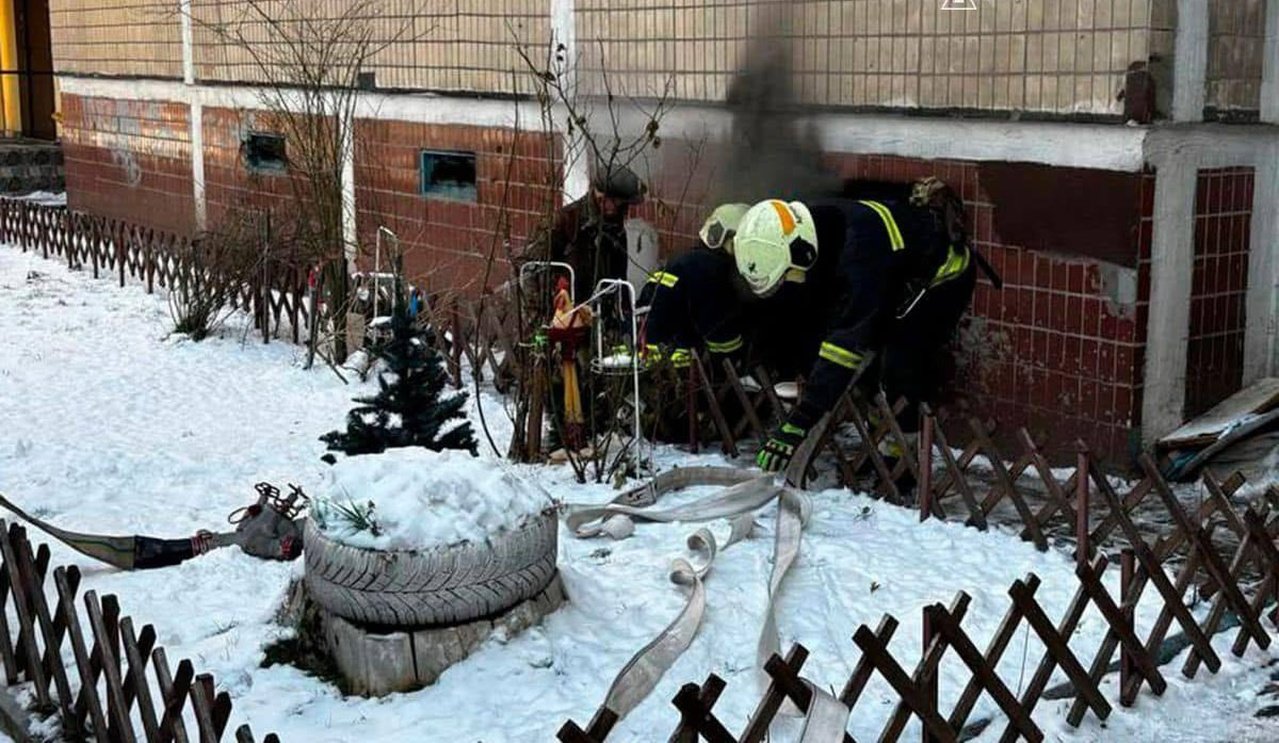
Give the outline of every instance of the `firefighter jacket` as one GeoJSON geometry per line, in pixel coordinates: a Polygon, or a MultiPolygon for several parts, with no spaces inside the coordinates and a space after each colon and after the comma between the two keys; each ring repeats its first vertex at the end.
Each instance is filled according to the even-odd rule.
{"type": "Polygon", "coordinates": [[[663,269],[652,273],[641,293],[639,306],[650,306],[644,326],[644,343],[651,353],[663,348],[677,367],[686,364],[689,353],[702,347],[720,357],[737,358],[743,349],[742,322],[742,304],[734,285],[736,270],[732,256],[720,251],[697,247],[670,260],[663,269]]]}
{"type": "Polygon", "coordinates": [[[790,421],[804,430],[810,428],[826,412],[832,410],[869,353],[882,346],[895,321],[910,312],[925,292],[968,271],[971,257],[967,246],[950,246],[943,232],[935,226],[931,213],[900,202],[832,199],[808,202],[818,236],[818,264],[807,273],[806,283],[788,288],[792,294],[803,294],[806,317],[798,316],[793,321],[814,323],[811,327],[820,328],[820,340],[816,342],[816,360],[808,376],[802,398],[790,421]]]}

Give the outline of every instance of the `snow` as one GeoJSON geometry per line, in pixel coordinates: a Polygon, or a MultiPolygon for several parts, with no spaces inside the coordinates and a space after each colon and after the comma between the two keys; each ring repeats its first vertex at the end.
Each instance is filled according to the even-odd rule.
{"type": "Polygon", "coordinates": [[[379,454],[352,457],[338,461],[325,484],[324,493],[314,504],[311,512],[322,530],[333,539],[357,548],[388,550],[421,550],[467,542],[481,542],[493,534],[518,528],[529,518],[553,506],[549,495],[515,473],[513,467],[457,451],[434,452],[418,448],[399,448],[379,454]],[[378,532],[358,527],[342,514],[341,507],[364,507],[368,503],[378,532]]]}
{"type": "MultiPolygon", "coordinates": [[[[242,337],[244,317],[234,316],[222,335],[197,344],[171,334],[164,300],[0,246],[0,313],[6,330],[0,360],[0,490],[46,519],[72,530],[177,537],[220,526],[228,513],[252,500],[255,482],[296,483],[318,496],[331,476],[318,436],[343,424],[352,397],[371,392],[375,382],[346,385],[322,365],[307,372],[299,348],[242,337]]],[[[86,589],[115,594],[138,625],[153,623],[172,663],[187,657],[234,698],[231,727],[250,721],[259,739],[271,730],[287,741],[471,740],[489,742],[551,740],[565,719],[589,720],[621,665],[683,609],[687,590],[668,581],[670,559],[685,555],[690,524],[643,524],[625,541],[579,540],[561,531],[561,572],[570,601],[538,627],[511,638],[496,638],[425,690],[378,699],[344,698],[331,686],[288,666],[261,668],[265,646],[291,632],[273,619],[290,580],[300,576],[303,565],[263,562],[229,548],[163,571],[122,574],[53,544],[53,565],[79,564],[86,589]]],[[[919,618],[924,607],[966,591],[973,599],[963,626],[978,647],[985,647],[1008,607],[1007,586],[1032,571],[1043,579],[1036,598],[1055,621],[1062,615],[1076,584],[1072,560],[1062,552],[1039,553],[1007,531],[986,532],[935,521],[857,494],[833,490],[813,494],[814,510],[798,559],[777,600],[782,647],[801,641],[812,652],[803,674],[821,686],[840,688],[860,656],[850,637],[861,623],[874,627],[886,612],[902,621],[890,647],[909,672],[920,651],[919,618]]],[[[759,514],[756,536],[721,553],[707,582],[709,609],[699,635],[650,697],[619,725],[610,742],[664,739],[679,717],[670,700],[682,684],[716,673],[729,682],[715,713],[733,730],[740,730],[763,692],[754,655],[772,554],[773,505],[759,514]]],[[[1167,665],[1168,691],[1161,700],[1144,691],[1132,709],[1118,707],[1105,724],[1089,716],[1077,732],[1064,724],[1065,702],[1042,702],[1033,714],[1050,740],[1274,740],[1276,727],[1251,718],[1275,656],[1251,647],[1240,661],[1227,653],[1233,633],[1216,638],[1224,670],[1188,681],[1167,665]]],[[[616,494],[608,485],[576,485],[568,468],[515,469],[532,488],[574,502],[604,502],[616,494]]],[[[849,729],[860,741],[876,737],[897,698],[876,675],[855,710],[849,729]]],[[[1030,677],[1043,647],[1024,628],[1015,636],[998,668],[1015,692],[1030,677]]],[[[1106,628],[1102,618],[1091,608],[1069,642],[1088,663],[1106,628]]],[[[938,674],[942,705],[948,709],[970,676],[950,653],[938,674]]],[[[478,397],[499,447],[507,442],[511,424],[487,389],[478,397]]],[[[658,446],[655,465],[734,464],[717,455],[693,456],[658,446]]],[[[501,479],[502,465],[486,443],[474,464],[489,481],[501,479]]],[[[1150,589],[1135,613],[1138,632],[1147,632],[1159,611],[1150,589]]],[[[662,506],[687,502],[711,491],[702,487],[667,497],[662,506]]],[[[990,716],[996,707],[984,696],[972,718],[990,716]]],[[[1117,596],[1118,569],[1110,569],[1105,582],[1117,596]]],[[[1106,697],[1117,699],[1114,674],[1106,679],[1106,697]]],[[[999,722],[980,739],[997,740],[999,722]]],[[[920,737],[913,721],[905,736],[920,737]]],[[[722,538],[726,523],[710,527],[722,538]]]]}
{"type": "Polygon", "coordinates": [[[27,194],[15,196],[5,196],[4,198],[20,201],[26,201],[43,206],[56,206],[65,207],[67,203],[66,192],[61,192],[35,191],[27,194]]]}

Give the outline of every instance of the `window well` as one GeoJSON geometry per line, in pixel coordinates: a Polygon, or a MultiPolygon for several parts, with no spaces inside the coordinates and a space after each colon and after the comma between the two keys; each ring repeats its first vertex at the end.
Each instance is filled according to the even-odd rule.
{"type": "Polygon", "coordinates": [[[477,200],[476,181],[476,154],[471,152],[423,150],[420,155],[420,194],[430,197],[473,202],[477,200]]]}
{"type": "Polygon", "coordinates": [[[287,168],[287,157],[286,140],[282,135],[270,133],[249,133],[243,144],[246,163],[249,169],[261,172],[284,172],[287,168]]]}

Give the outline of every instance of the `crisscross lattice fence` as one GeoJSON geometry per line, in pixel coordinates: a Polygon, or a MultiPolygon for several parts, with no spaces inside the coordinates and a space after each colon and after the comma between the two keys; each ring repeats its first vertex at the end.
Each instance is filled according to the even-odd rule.
{"type": "MultiPolygon", "coordinates": [[[[805,481],[813,469],[832,461],[845,483],[867,485],[881,497],[905,503],[901,477],[911,475],[921,517],[961,519],[974,528],[987,529],[999,504],[1008,503],[1023,538],[1046,550],[1053,532],[1070,534],[1075,542],[1077,587],[1065,613],[1054,620],[1035,597],[1041,578],[1031,573],[1008,588],[1009,605],[996,631],[982,650],[962,626],[971,599],[961,591],[947,607],[937,603],[923,609],[923,656],[906,662],[895,656],[889,643],[902,621],[887,614],[875,628],[863,625],[852,632],[860,657],[836,698],[854,714],[878,715],[877,709],[859,710],[858,703],[871,678],[878,673],[899,699],[883,725],[880,741],[897,741],[913,715],[921,721],[926,740],[957,741],[982,694],[989,695],[1005,718],[1002,740],[1043,740],[1043,732],[1031,717],[1059,668],[1074,689],[1066,722],[1078,727],[1089,712],[1104,721],[1114,709],[1100,687],[1103,676],[1119,671],[1119,704],[1132,705],[1143,686],[1157,696],[1167,690],[1166,671],[1160,665],[1174,623],[1191,650],[1179,672],[1192,679],[1203,665],[1215,673],[1223,662],[1210,641],[1229,615],[1239,623],[1230,652],[1241,657],[1251,643],[1268,649],[1279,611],[1268,609],[1279,589],[1279,518],[1270,518],[1272,493],[1241,509],[1231,500],[1245,482],[1238,474],[1223,482],[1206,473],[1201,481],[1206,498],[1188,510],[1148,455],[1141,458],[1143,479],[1121,488],[1106,477],[1086,446],[1079,442],[1077,464],[1064,479],[1050,467],[1039,446],[1025,430],[1019,432],[1023,450],[1011,461],[991,443],[990,430],[971,420],[971,442],[956,455],[939,418],[924,408],[918,440],[904,435],[883,396],[869,404],[846,395],[837,414],[797,468],[805,481]],[[1045,648],[1029,683],[1017,695],[997,671],[999,662],[1018,630],[1029,627],[1045,648]],[[938,667],[946,654],[957,656],[972,676],[949,712],[938,707],[938,667]],[[1108,627],[1098,645],[1085,651],[1070,645],[1082,618],[1093,606],[1108,627]],[[1160,610],[1146,637],[1136,634],[1134,610],[1147,592],[1160,610]],[[1212,601],[1208,613],[1198,620],[1185,601],[1191,590],[1212,601]],[[1118,561],[1120,596],[1112,595],[1102,577],[1118,561]],[[894,442],[902,455],[890,459],[879,452],[881,441],[894,442]],[[1233,539],[1217,539],[1223,528],[1233,539]]],[[[785,657],[773,656],[764,667],[772,683],[739,735],[714,714],[727,682],[713,674],[700,684],[685,684],[672,701],[680,716],[671,741],[762,742],[786,699],[805,712],[823,683],[807,683],[801,674],[809,651],[796,644],[785,657]]],[[[785,411],[765,374],[758,389],[745,387],[736,372],[727,368],[721,384],[700,384],[704,404],[714,409],[733,396],[746,411],[734,429],[721,413],[711,415],[727,453],[745,429],[761,434],[769,415],[785,411]]],[[[602,707],[585,728],[570,720],[560,729],[559,740],[580,743],[605,741],[618,721],[612,711],[602,707]]],[[[693,376],[705,379],[704,365],[694,365],[693,376]]]]}
{"type": "MultiPolygon", "coordinates": [[[[42,544],[34,550],[22,526],[0,524],[0,657],[6,684],[30,683],[35,712],[59,715],[63,738],[118,743],[141,739],[151,743],[180,743],[197,738],[203,743],[217,743],[226,731],[232,707],[229,694],[217,691],[211,674],[197,674],[190,660],[181,660],[173,673],[164,649],[156,644],[157,632],[150,623],[137,630],[131,617],[123,616],[117,597],[89,591],[79,596],[81,575],[77,566],[55,567],[50,574],[50,549],[42,544]]],[[[234,731],[237,742],[251,743],[255,737],[247,724],[234,731]]],[[[263,740],[279,742],[273,733],[263,740]]]]}

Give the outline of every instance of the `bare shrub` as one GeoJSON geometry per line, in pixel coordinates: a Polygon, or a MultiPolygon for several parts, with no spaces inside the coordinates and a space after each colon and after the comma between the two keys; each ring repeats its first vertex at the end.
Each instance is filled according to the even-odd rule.
{"type": "Polygon", "coordinates": [[[182,278],[171,287],[168,296],[168,305],[175,332],[189,335],[194,341],[199,341],[218,331],[236,310],[242,296],[260,270],[259,227],[255,219],[238,219],[200,236],[193,241],[184,257],[185,267],[182,278]]]}

